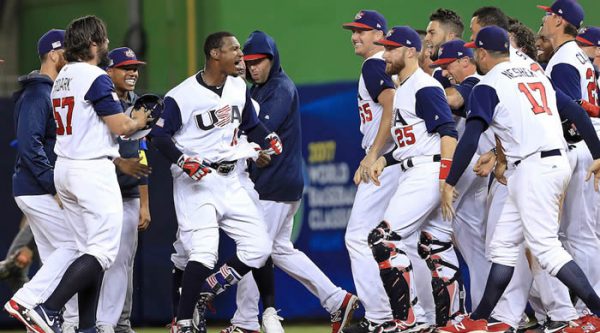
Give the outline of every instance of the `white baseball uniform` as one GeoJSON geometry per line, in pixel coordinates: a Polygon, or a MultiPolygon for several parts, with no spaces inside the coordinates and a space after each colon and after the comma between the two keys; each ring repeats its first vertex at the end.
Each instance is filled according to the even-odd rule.
{"type": "MultiPolygon", "coordinates": [[[[587,170],[593,161],[585,142],[580,141],[571,145],[569,153],[576,162],[566,195],[560,229],[561,238],[565,247],[589,279],[592,286],[599,287],[600,281],[600,269],[596,263],[597,259],[600,255],[600,241],[595,232],[598,223],[597,216],[600,205],[600,194],[594,191],[593,183],[585,181],[587,170]]],[[[546,74],[551,77],[556,87],[575,100],[581,99],[596,105],[597,99],[596,80],[594,67],[587,56],[573,40],[565,43],[556,49],[546,68],[546,74]]],[[[597,132],[600,132],[600,119],[592,117],[592,122],[597,132]]],[[[580,300],[577,304],[577,309],[580,314],[587,308],[580,300]]]]}

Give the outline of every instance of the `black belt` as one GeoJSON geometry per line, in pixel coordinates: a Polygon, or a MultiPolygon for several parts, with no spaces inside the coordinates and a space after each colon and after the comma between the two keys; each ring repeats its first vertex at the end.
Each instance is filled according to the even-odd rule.
{"type": "MultiPolygon", "coordinates": [[[[422,156],[412,157],[400,161],[400,165],[403,172],[415,166],[415,161],[413,161],[413,157],[416,161],[417,157],[421,162],[419,163],[424,163],[425,161],[421,159],[421,157],[422,156]]],[[[437,155],[429,156],[432,160],[427,159],[427,162],[440,162],[441,160],[441,155],[439,154],[435,154],[437,155]]]]}
{"type": "MultiPolygon", "coordinates": [[[[540,152],[540,156],[541,158],[545,158],[553,156],[557,156],[561,155],[561,150],[559,149],[552,149],[554,150],[544,151],[540,152]]],[[[518,166],[521,162],[522,160],[519,160],[513,163],[515,164],[513,165],[518,166]]]]}
{"type": "Polygon", "coordinates": [[[223,161],[225,162],[207,164],[209,167],[215,170],[220,174],[226,175],[232,172],[235,168],[236,167],[237,161],[223,161]]]}

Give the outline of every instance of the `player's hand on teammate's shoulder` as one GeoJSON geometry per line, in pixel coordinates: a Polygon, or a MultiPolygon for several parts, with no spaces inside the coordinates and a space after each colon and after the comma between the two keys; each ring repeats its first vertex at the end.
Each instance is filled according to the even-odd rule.
{"type": "Polygon", "coordinates": [[[199,157],[195,156],[188,156],[184,154],[178,158],[177,164],[189,177],[196,181],[198,181],[208,174],[211,173],[211,169],[207,166],[204,163],[199,157]]]}
{"type": "Polygon", "coordinates": [[[588,169],[588,171],[586,177],[586,181],[588,181],[591,177],[593,173],[594,175],[594,180],[593,178],[594,183],[594,187],[595,191],[599,192],[600,174],[600,159],[595,159],[588,169]]]}
{"type": "Polygon", "coordinates": [[[456,191],[455,187],[450,185],[443,181],[441,187],[441,206],[443,219],[447,221],[452,221],[455,215],[455,211],[453,203],[458,196],[458,192],[456,191]]]}
{"type": "Polygon", "coordinates": [[[375,162],[375,163],[370,166],[367,170],[368,176],[373,182],[376,186],[380,186],[379,176],[381,175],[383,171],[387,164],[385,158],[386,157],[380,156],[375,162]]]}
{"type": "Polygon", "coordinates": [[[152,170],[150,166],[140,163],[142,158],[137,157],[131,158],[123,158],[119,157],[114,160],[114,163],[121,172],[129,176],[134,177],[138,179],[149,176],[152,170]]]}

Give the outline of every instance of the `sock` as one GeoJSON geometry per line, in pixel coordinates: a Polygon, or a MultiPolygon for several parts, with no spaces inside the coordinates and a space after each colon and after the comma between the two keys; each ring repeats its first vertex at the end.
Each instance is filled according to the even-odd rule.
{"type": "Polygon", "coordinates": [[[600,299],[596,293],[581,269],[572,259],[562,267],[557,273],[556,277],[572,291],[573,291],[575,295],[581,299],[594,315],[600,316],[600,299]]]}
{"type": "Polygon", "coordinates": [[[96,316],[100,292],[104,274],[102,271],[93,282],[86,288],[78,292],[79,325],[83,330],[96,327],[96,316]]]}
{"type": "Polygon", "coordinates": [[[257,286],[260,293],[263,305],[263,309],[271,307],[275,308],[274,272],[272,259],[269,256],[269,258],[263,267],[256,269],[252,269],[252,273],[257,286]]]}
{"type": "Polygon", "coordinates": [[[180,291],[182,284],[182,282],[184,271],[181,270],[173,266],[172,275],[172,286],[171,290],[172,302],[172,317],[176,319],[180,296],[180,291]]]}
{"type": "Polygon", "coordinates": [[[470,317],[474,320],[483,319],[487,320],[491,314],[493,310],[509,283],[512,277],[514,271],[514,267],[493,263],[490,270],[483,296],[476,310],[472,312],[470,317]]]}
{"type": "Polygon", "coordinates": [[[85,254],[75,260],[66,270],[61,280],[56,288],[43,305],[49,310],[54,311],[60,311],[69,299],[70,299],[77,293],[87,288],[97,282],[97,278],[102,274],[103,269],[97,259],[93,255],[85,254]]]}
{"type": "Polygon", "coordinates": [[[193,261],[189,261],[183,274],[181,294],[178,306],[177,316],[178,320],[183,320],[192,319],[195,305],[198,300],[202,285],[199,281],[204,281],[210,274],[211,270],[199,262],[193,261]]]}

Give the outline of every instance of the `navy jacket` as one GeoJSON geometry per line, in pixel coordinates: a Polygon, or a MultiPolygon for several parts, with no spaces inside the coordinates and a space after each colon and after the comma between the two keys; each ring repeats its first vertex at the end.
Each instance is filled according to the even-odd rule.
{"type": "Polygon", "coordinates": [[[56,159],[54,148],[56,140],[56,124],[54,120],[50,95],[53,84],[51,78],[35,71],[18,79],[21,89],[13,94],[13,100],[15,104],[14,115],[14,125],[18,143],[17,148],[18,150],[13,177],[13,196],[31,195],[56,194],[53,176],[53,169],[56,159]]]}
{"type": "MultiPolygon", "coordinates": [[[[139,198],[140,194],[138,185],[147,185],[147,177],[143,177],[140,179],[126,175],[116,168],[118,181],[121,190],[122,198],[139,198]]],[[[141,148],[141,140],[124,140],[119,137],[118,140],[120,157],[125,158],[135,158],[139,157],[139,151],[141,148]]],[[[134,103],[137,98],[134,92],[128,92],[128,101],[120,100],[124,110],[125,110],[134,103]]]]}
{"type": "MultiPolygon", "coordinates": [[[[270,165],[264,168],[258,168],[254,163],[249,166],[250,176],[254,183],[261,200],[278,201],[296,201],[302,198],[303,187],[301,133],[298,92],[294,84],[281,68],[279,54],[274,40],[264,32],[256,31],[251,33],[243,48],[244,54],[268,54],[272,64],[268,79],[264,84],[259,85],[255,83],[251,89],[251,95],[260,105],[259,119],[269,130],[277,133],[281,138],[283,145],[283,153],[278,156],[273,156],[270,165]]],[[[248,73],[247,78],[252,79],[248,73]]]]}

